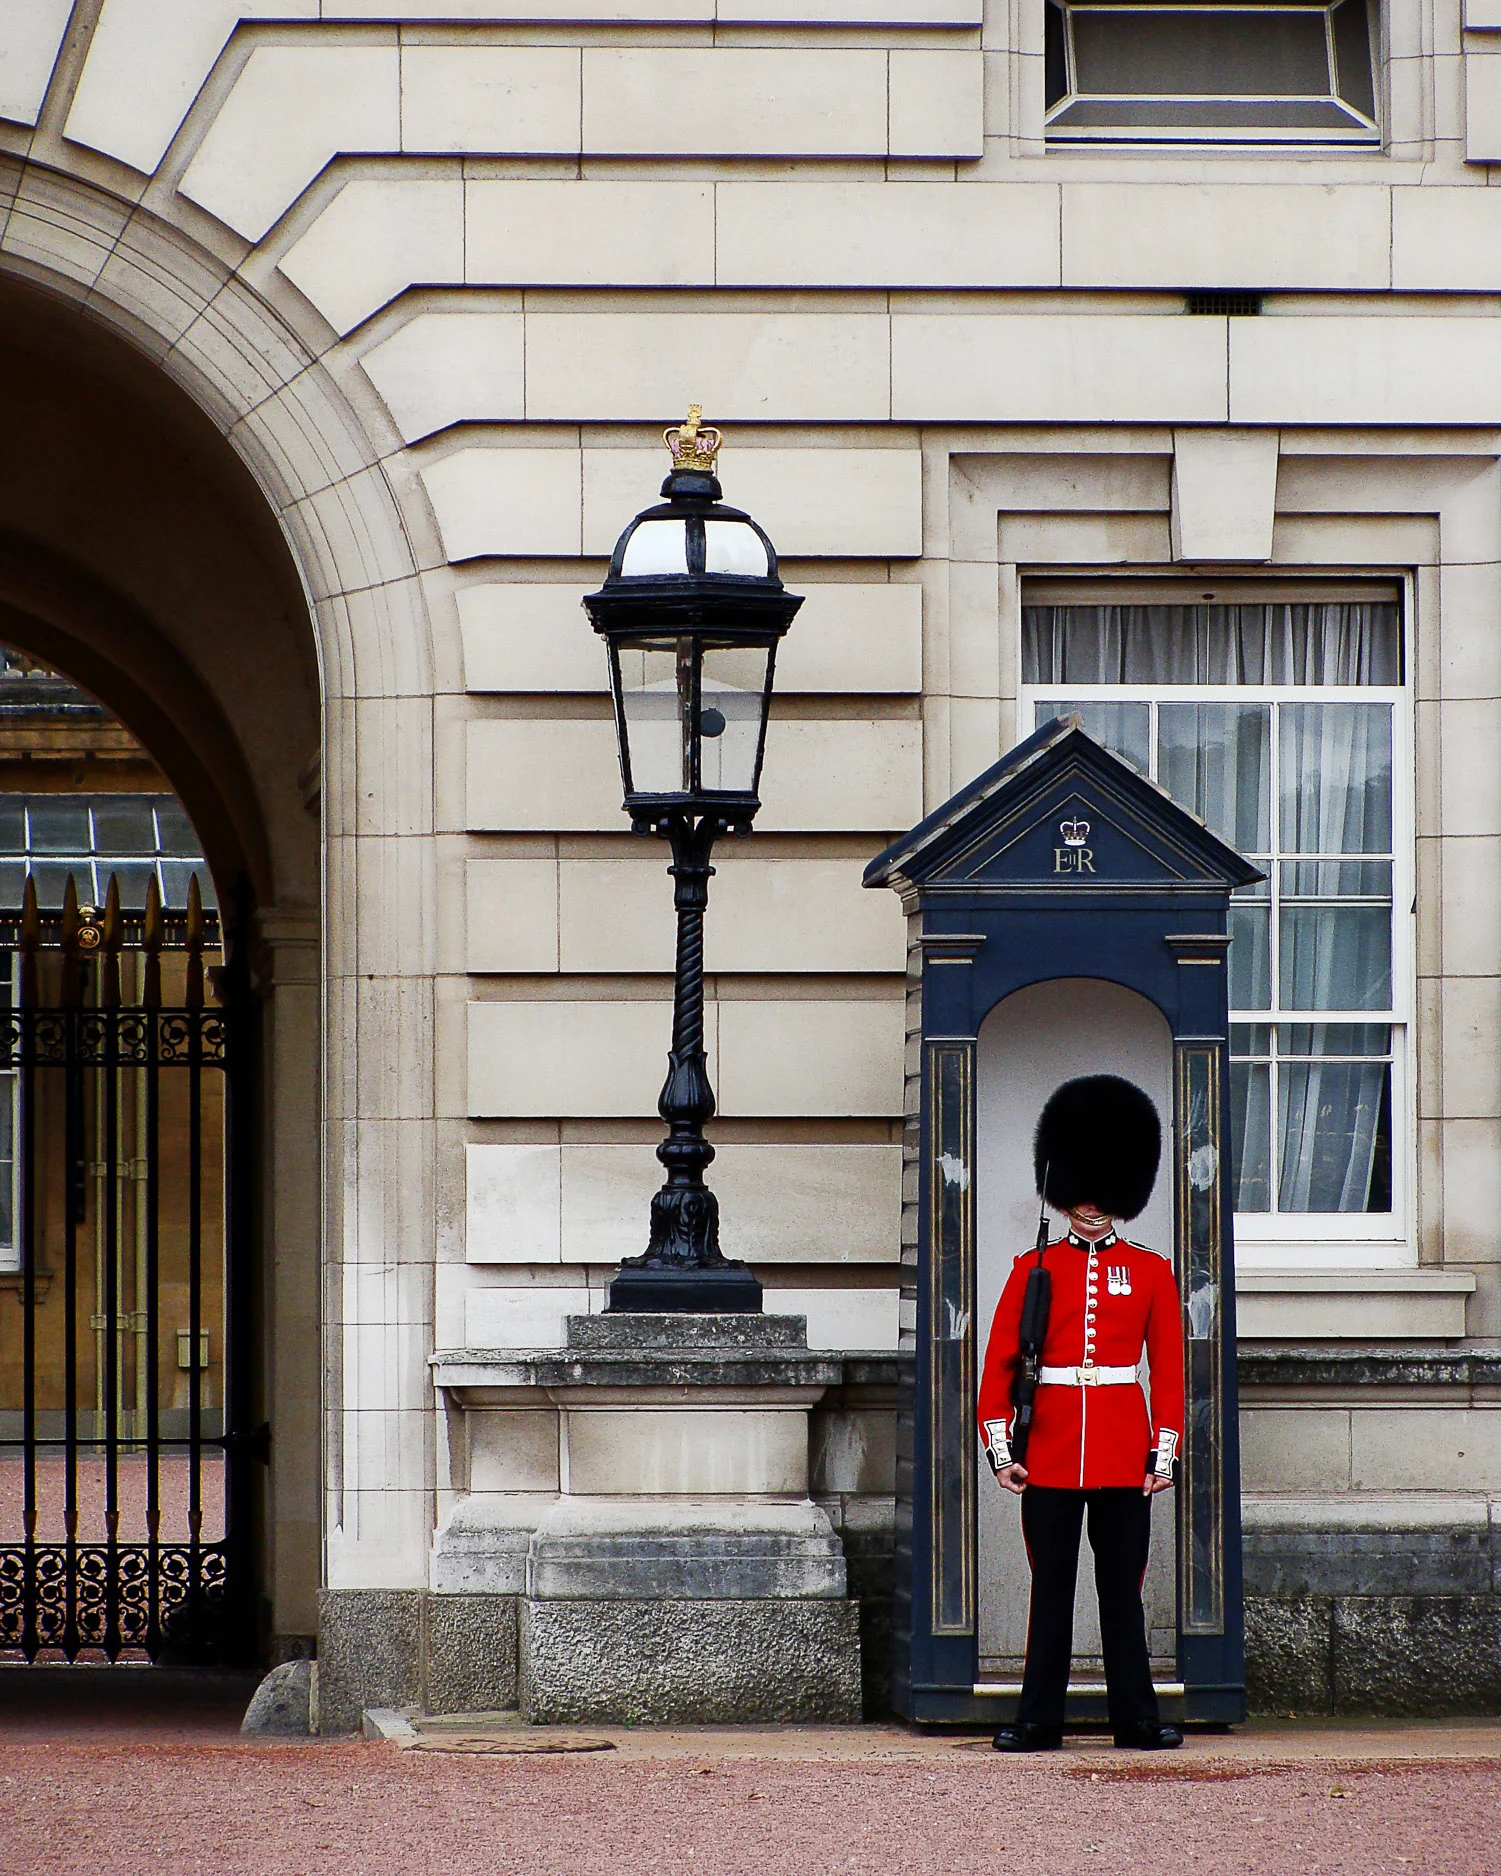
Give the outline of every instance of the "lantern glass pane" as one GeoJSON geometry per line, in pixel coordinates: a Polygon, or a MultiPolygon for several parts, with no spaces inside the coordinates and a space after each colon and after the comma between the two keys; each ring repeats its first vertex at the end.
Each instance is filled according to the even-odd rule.
{"type": "Polygon", "coordinates": [[[686,524],[682,519],[644,521],[638,524],[628,540],[621,562],[621,577],[647,577],[657,575],[686,575],[688,570],[686,524]]]}
{"type": "Polygon", "coordinates": [[[745,522],[705,520],[705,572],[764,578],[769,576],[770,568],[766,547],[755,530],[745,522]]]}
{"type": "Polygon", "coordinates": [[[685,758],[684,715],[691,684],[691,644],[686,638],[647,645],[621,645],[618,651],[622,709],[627,739],[632,793],[681,793],[688,785],[685,758]]]}
{"type": "Polygon", "coordinates": [[[706,647],[702,654],[700,729],[700,775],[703,789],[742,793],[755,791],[763,715],[768,703],[770,650],[767,646],[706,647]]]}

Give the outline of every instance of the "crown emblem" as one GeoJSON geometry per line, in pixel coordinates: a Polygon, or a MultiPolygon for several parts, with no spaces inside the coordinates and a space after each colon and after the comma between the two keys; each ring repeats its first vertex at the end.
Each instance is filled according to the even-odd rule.
{"type": "Polygon", "coordinates": [[[1060,830],[1065,846],[1075,848],[1084,846],[1090,831],[1090,822],[1080,819],[1060,823],[1060,830]]]}
{"type": "Polygon", "coordinates": [[[702,405],[692,404],[685,423],[664,429],[663,439],[673,458],[674,470],[688,470],[712,473],[723,440],[721,431],[715,426],[702,424],[702,405]]]}

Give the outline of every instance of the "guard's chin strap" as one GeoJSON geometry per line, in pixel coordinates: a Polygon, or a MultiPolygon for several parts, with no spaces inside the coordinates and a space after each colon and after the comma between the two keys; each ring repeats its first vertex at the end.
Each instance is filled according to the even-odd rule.
{"type": "Polygon", "coordinates": [[[1089,1239],[1081,1235],[1071,1225],[1067,1234],[1067,1241],[1079,1248],[1101,1250],[1114,1246],[1120,1239],[1113,1226],[1098,1238],[1089,1239]]]}

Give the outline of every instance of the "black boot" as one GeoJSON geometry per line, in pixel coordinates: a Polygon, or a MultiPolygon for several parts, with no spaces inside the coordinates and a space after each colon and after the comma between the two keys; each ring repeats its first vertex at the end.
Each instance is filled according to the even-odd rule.
{"type": "Polygon", "coordinates": [[[1169,1724],[1157,1722],[1136,1722],[1114,1731],[1114,1743],[1117,1747],[1150,1750],[1174,1749],[1182,1745],[1183,1735],[1179,1729],[1169,1724]]]}
{"type": "Polygon", "coordinates": [[[1016,1753],[1059,1750],[1062,1743],[1062,1729],[1028,1723],[1005,1725],[997,1732],[992,1741],[993,1749],[1001,1752],[1016,1753]]]}

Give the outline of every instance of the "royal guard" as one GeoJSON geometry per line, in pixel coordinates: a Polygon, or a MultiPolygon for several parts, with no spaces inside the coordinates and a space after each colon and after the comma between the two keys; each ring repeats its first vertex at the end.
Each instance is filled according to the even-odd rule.
{"type": "Polygon", "coordinates": [[[1138,1216],[1150,1198],[1161,1157],[1161,1124],[1151,1099],[1132,1083],[1108,1074],[1070,1081],[1053,1092],[1040,1117],[1033,1146],[1037,1189],[1045,1205],[1068,1215],[1067,1236],[1048,1243],[1045,1222],[1036,1248],[1016,1259],[992,1324],[978,1399],[978,1418],[987,1456],[1000,1485],[1021,1497],[1021,1520],[1032,1576],[1026,1666],[1016,1722],[999,1730],[993,1744],[1001,1751],[1051,1750],[1061,1745],[1081,1529],[1087,1515],[1098,1596],[1110,1722],[1116,1745],[1156,1750],[1181,1745],[1181,1732],[1161,1721],[1151,1674],[1141,1594],[1148,1556],[1152,1496],[1173,1484],[1184,1414],[1184,1361],[1180,1304],[1170,1261],[1117,1235],[1115,1225],[1138,1216]],[[1150,1411],[1137,1374],[1145,1347],[1150,1371],[1150,1411]]]}

